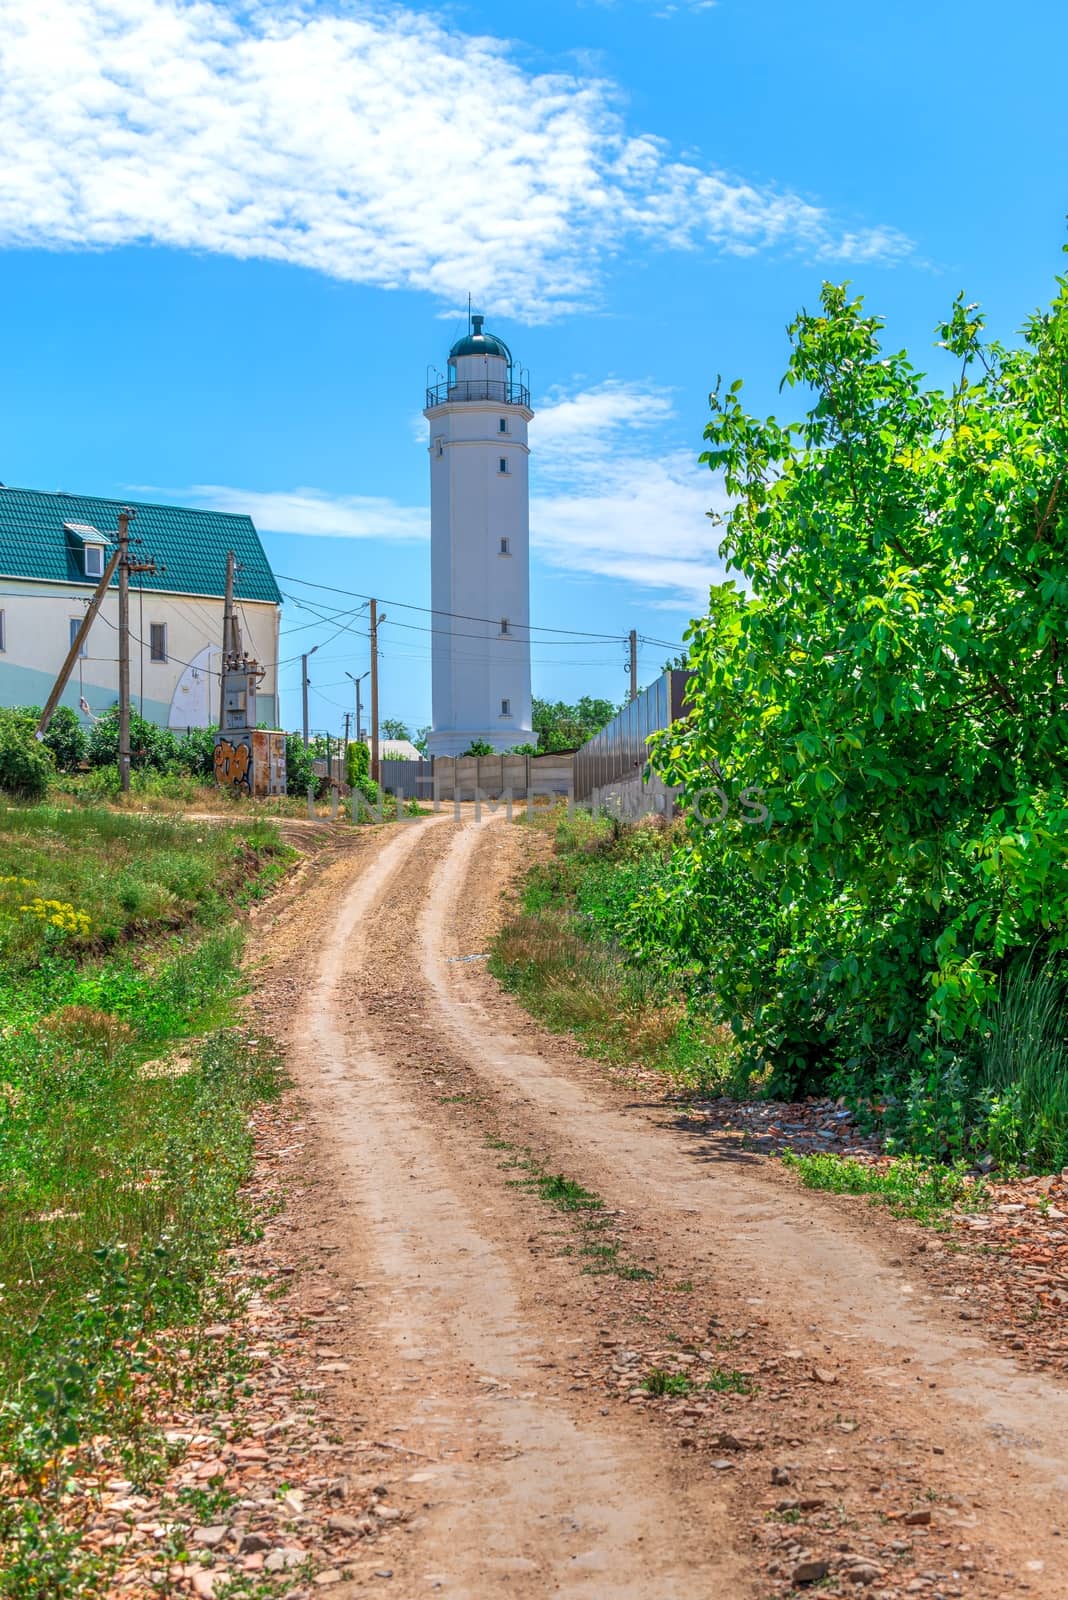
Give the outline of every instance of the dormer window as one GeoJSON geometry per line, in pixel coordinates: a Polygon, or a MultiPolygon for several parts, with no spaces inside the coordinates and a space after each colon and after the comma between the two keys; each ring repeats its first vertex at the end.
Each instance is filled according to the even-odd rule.
{"type": "Polygon", "coordinates": [[[88,579],[101,579],[105,570],[104,549],[110,542],[107,536],[91,524],[76,522],[64,522],[64,531],[68,536],[76,554],[80,554],[83,574],[88,579]]]}

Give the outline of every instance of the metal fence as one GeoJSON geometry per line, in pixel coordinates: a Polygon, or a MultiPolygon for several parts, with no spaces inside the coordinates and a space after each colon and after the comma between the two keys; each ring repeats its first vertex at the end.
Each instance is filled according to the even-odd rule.
{"type": "Polygon", "coordinates": [[[382,758],[380,762],[380,784],[385,791],[406,800],[418,799],[429,802],[432,798],[433,792],[430,780],[432,773],[432,762],[428,760],[382,758]]]}
{"type": "Polygon", "coordinates": [[[682,670],[669,670],[627,705],[606,727],[580,747],[574,758],[574,799],[589,800],[595,790],[622,778],[640,776],[648,760],[646,741],[651,734],[665,728],[684,715],[688,709],[686,689],[690,674],[682,670]]]}

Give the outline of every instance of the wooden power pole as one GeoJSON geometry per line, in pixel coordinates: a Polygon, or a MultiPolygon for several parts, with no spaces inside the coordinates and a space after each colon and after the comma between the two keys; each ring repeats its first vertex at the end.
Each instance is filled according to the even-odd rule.
{"type": "Polygon", "coordinates": [[[154,574],[157,569],[154,561],[131,561],[129,554],[129,522],[135,514],[126,507],[118,513],[117,523],[119,591],[118,597],[119,753],[119,766],[120,786],[123,792],[129,792],[131,760],[130,741],[130,647],[129,580],[131,573],[154,574]]]}
{"type": "Polygon", "coordinates": [[[638,665],[637,632],[633,628],[629,634],[629,663],[628,667],[630,683],[630,690],[629,697],[632,702],[638,697],[638,665]]]}
{"type": "Polygon", "coordinates": [[[378,650],[378,631],[379,619],[377,609],[377,601],[373,598],[370,602],[370,665],[371,687],[371,746],[370,777],[375,784],[379,783],[380,773],[379,693],[378,650]]]}
{"type": "Polygon", "coordinates": [[[42,740],[72,672],[75,663],[82,650],[91,626],[118,565],[121,551],[117,547],[110,558],[87,608],[85,616],[71,643],[69,651],[40,715],[35,734],[37,740],[42,740]]]}
{"type": "Polygon", "coordinates": [[[233,550],[227,552],[224,600],[222,655],[220,679],[219,728],[225,730],[225,681],[227,671],[236,668],[240,649],[238,645],[234,602],[236,562],[233,550]]]}

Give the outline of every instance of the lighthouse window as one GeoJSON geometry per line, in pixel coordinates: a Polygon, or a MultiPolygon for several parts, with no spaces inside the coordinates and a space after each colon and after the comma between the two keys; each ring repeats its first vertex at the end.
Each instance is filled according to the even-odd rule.
{"type": "Polygon", "coordinates": [[[501,701],[501,716],[506,717],[510,715],[510,700],[504,697],[501,701]]]}
{"type": "Polygon", "coordinates": [[[500,555],[510,555],[510,543],[508,537],[500,537],[500,555]]]}
{"type": "Polygon", "coordinates": [[[507,458],[499,458],[499,474],[508,474],[508,463],[507,458]]]}
{"type": "Polygon", "coordinates": [[[444,443],[443,439],[439,437],[436,441],[436,453],[438,457],[442,457],[444,453],[444,443]]]}
{"type": "Polygon", "coordinates": [[[499,420],[499,432],[502,434],[506,434],[509,432],[507,418],[501,417],[499,420]]]}
{"type": "Polygon", "coordinates": [[[502,636],[510,634],[509,620],[506,618],[502,618],[500,624],[500,633],[502,636]]]}

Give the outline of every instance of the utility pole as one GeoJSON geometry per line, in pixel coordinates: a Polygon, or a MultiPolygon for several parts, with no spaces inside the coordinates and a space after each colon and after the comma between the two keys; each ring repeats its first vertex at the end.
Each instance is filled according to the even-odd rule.
{"type": "Polygon", "coordinates": [[[131,573],[144,574],[155,574],[157,569],[154,561],[132,561],[129,555],[129,522],[135,514],[126,507],[118,513],[117,537],[119,548],[118,572],[119,576],[118,610],[119,652],[119,764],[120,787],[123,792],[129,792],[131,759],[130,742],[130,646],[129,579],[131,573]]]}
{"type": "Polygon", "coordinates": [[[344,717],[344,742],[342,759],[343,775],[347,775],[347,756],[349,744],[349,733],[351,717],[351,712],[345,712],[344,717]]]}
{"type": "Polygon", "coordinates": [[[361,692],[361,687],[362,677],[355,680],[356,720],[356,736],[357,742],[361,742],[363,738],[362,723],[361,692]]]}
{"type": "Polygon", "coordinates": [[[378,653],[378,628],[379,622],[376,599],[371,599],[370,604],[371,744],[370,776],[373,783],[378,784],[380,776],[379,694],[378,653]]]}
{"type": "Polygon", "coordinates": [[[308,655],[303,654],[301,658],[302,662],[302,708],[303,742],[305,749],[309,744],[308,675],[307,669],[308,655]]]}
{"type": "Polygon", "coordinates": [[[120,559],[120,551],[117,546],[110,558],[87,608],[85,616],[70,646],[68,653],[42,711],[35,732],[35,738],[42,741],[88,635],[90,628],[113,577],[120,559]]]}
{"type": "Polygon", "coordinates": [[[629,634],[629,666],[630,692],[629,697],[631,702],[636,701],[638,694],[638,663],[637,632],[633,628],[629,634]]]}
{"type": "Polygon", "coordinates": [[[119,571],[118,621],[119,733],[119,773],[121,790],[128,793],[130,785],[130,660],[129,639],[129,539],[128,530],[129,516],[124,508],[118,515],[119,571]]]}
{"type": "Polygon", "coordinates": [[[234,551],[227,551],[222,644],[222,661],[220,675],[220,697],[219,728],[225,729],[225,674],[236,666],[236,658],[240,653],[236,633],[236,622],[234,601],[236,565],[234,551]]]}

